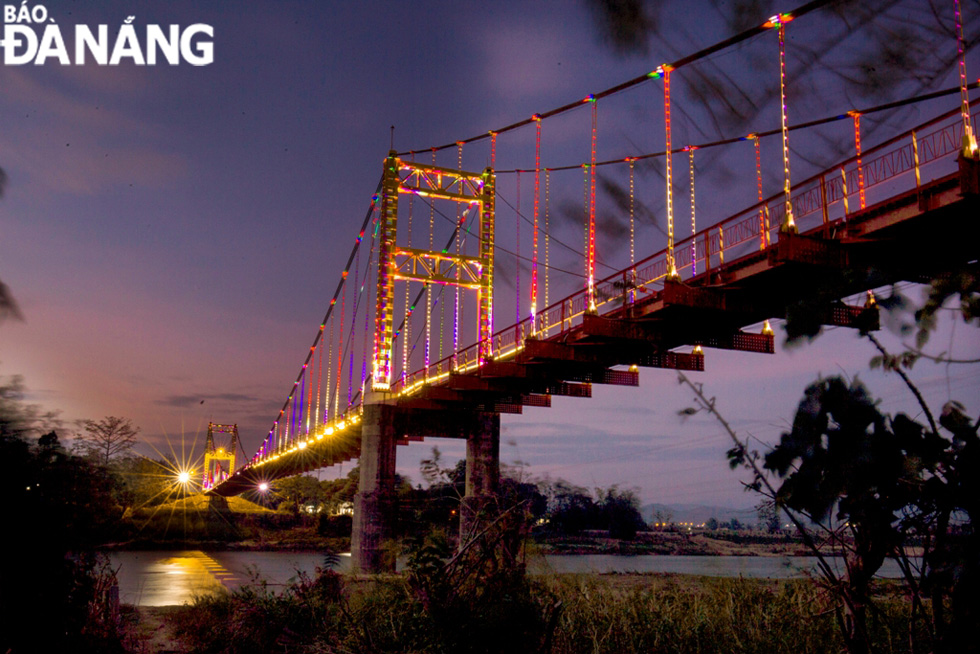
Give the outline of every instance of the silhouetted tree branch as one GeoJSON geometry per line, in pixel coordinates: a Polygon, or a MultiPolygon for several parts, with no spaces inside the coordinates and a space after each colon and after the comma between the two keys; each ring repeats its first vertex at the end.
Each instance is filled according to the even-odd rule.
{"type": "MultiPolygon", "coordinates": [[[[23,320],[23,316],[8,286],[0,280],[0,323],[8,319],[12,319],[23,320]]],[[[3,198],[7,181],[7,175],[1,167],[0,169],[0,198],[3,198]]]]}
{"type": "Polygon", "coordinates": [[[76,447],[87,456],[91,457],[102,465],[108,467],[114,458],[129,451],[135,443],[140,428],[133,426],[130,419],[114,416],[108,416],[99,421],[87,420],[80,422],[83,430],[76,438],[76,447]]]}

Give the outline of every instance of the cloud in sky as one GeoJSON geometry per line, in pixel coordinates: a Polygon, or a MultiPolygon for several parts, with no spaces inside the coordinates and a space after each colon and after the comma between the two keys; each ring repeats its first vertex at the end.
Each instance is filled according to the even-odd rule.
{"type": "Polygon", "coordinates": [[[185,408],[200,404],[207,402],[224,402],[247,403],[263,401],[262,398],[233,393],[225,393],[221,394],[211,394],[177,395],[169,396],[156,400],[156,403],[165,406],[180,408],[185,408]]]}
{"type": "MultiPolygon", "coordinates": [[[[132,74],[120,73],[124,81],[108,90],[105,85],[87,86],[94,79],[113,79],[105,73],[72,79],[66,71],[51,72],[46,69],[36,72],[20,68],[9,68],[3,71],[9,130],[1,138],[6,154],[4,166],[16,172],[15,193],[51,193],[92,195],[118,185],[158,188],[170,186],[187,172],[184,156],[163,150],[165,131],[142,111],[123,108],[128,103],[146,98],[127,83],[132,74]]],[[[144,69],[143,83],[135,88],[140,89],[150,82],[144,69]]]]}

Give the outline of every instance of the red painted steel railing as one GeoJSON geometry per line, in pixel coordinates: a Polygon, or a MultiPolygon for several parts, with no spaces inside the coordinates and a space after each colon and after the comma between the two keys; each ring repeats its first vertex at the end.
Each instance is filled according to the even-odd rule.
{"type": "MultiPolygon", "coordinates": [[[[960,151],[963,125],[959,108],[862,152],[860,175],[855,156],[825,171],[795,184],[791,201],[795,220],[799,232],[811,232],[845,222],[858,208],[857,197],[861,178],[868,206],[915,189],[922,182],[955,172],[955,155],[960,151]],[[913,137],[919,153],[916,160],[913,137]]],[[[732,265],[751,260],[776,241],[785,213],[784,197],[781,192],[675,243],[673,261],[682,279],[701,277],[732,265]],[[692,238],[694,245],[697,275],[692,275],[692,238]]],[[[565,334],[580,325],[588,307],[588,292],[585,288],[539,311],[533,321],[529,318],[493,333],[491,347],[494,360],[504,361],[515,357],[528,337],[551,338],[565,334]]],[[[596,311],[601,315],[610,313],[631,302],[662,290],[667,274],[667,253],[666,248],[618,272],[596,282],[596,311]]],[[[438,384],[452,372],[461,373],[471,372],[480,366],[480,343],[475,343],[424,368],[397,377],[390,392],[410,396],[426,385],[438,384]]],[[[317,434],[297,434],[285,451],[270,452],[268,458],[279,459],[313,441],[359,423],[364,393],[358,392],[348,408],[326,425],[319,425],[317,434]]],[[[257,456],[245,468],[264,463],[267,457],[257,456]]],[[[976,133],[977,113],[971,115],[976,133]]]]}
{"type": "MultiPolygon", "coordinates": [[[[885,200],[916,187],[912,139],[914,133],[917,142],[920,173],[927,169],[932,179],[953,172],[964,128],[957,109],[863,152],[861,168],[869,204],[885,200]]],[[[698,276],[759,252],[762,235],[760,212],[769,211],[769,243],[775,242],[786,212],[781,192],[674,244],[674,261],[682,279],[691,279],[691,238],[695,240],[698,276]]],[[[805,232],[835,221],[845,221],[857,206],[856,197],[859,192],[857,158],[853,157],[825,171],[796,184],[792,198],[794,217],[799,231],[805,232]],[[847,197],[855,200],[850,211],[845,212],[845,177],[847,197]]],[[[538,312],[533,324],[530,318],[494,333],[492,347],[495,360],[506,360],[520,350],[526,337],[548,338],[568,332],[579,325],[588,305],[587,290],[583,289],[538,312]]],[[[667,274],[667,253],[664,249],[596,283],[597,309],[600,315],[621,308],[628,288],[634,287],[639,298],[661,289],[667,274]],[[633,269],[636,277],[630,280],[633,269]]],[[[426,383],[437,383],[451,371],[466,372],[478,366],[478,344],[473,344],[457,353],[406,375],[393,383],[392,392],[410,393],[426,383]]],[[[976,125],[978,113],[971,117],[976,125]]]]}

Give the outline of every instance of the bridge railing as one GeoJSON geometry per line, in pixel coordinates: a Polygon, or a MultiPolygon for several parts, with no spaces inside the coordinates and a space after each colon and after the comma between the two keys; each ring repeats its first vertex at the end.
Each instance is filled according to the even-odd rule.
{"type": "MultiPolygon", "coordinates": [[[[867,206],[915,189],[917,185],[954,172],[961,143],[963,126],[960,112],[958,108],[863,152],[858,166],[858,156],[851,157],[823,172],[795,184],[791,199],[794,219],[800,232],[832,228],[860,210],[860,198],[862,186],[867,206]]],[[[780,193],[674,243],[674,264],[682,279],[687,280],[711,272],[754,254],[762,255],[776,241],[785,215],[784,195],[780,193]]],[[[539,311],[536,315],[494,333],[492,337],[492,357],[498,361],[513,358],[529,337],[548,338],[578,327],[589,307],[588,290],[583,289],[539,311]]],[[[597,314],[606,314],[662,290],[669,266],[665,249],[595,283],[595,304],[597,314]]],[[[480,344],[474,344],[453,355],[399,378],[392,387],[395,392],[410,393],[424,384],[437,382],[452,372],[467,372],[479,366],[480,344]]],[[[975,133],[978,114],[975,110],[971,115],[975,133]]],[[[970,103],[975,109],[980,99],[970,103]]]]}
{"type": "MultiPolygon", "coordinates": [[[[862,187],[867,207],[910,191],[932,180],[956,172],[956,157],[962,146],[963,122],[958,108],[863,152],[860,161],[854,156],[825,171],[795,184],[791,200],[794,218],[800,232],[818,232],[822,228],[827,235],[861,211],[860,198],[862,187]]],[[[783,194],[775,195],[675,243],[674,263],[682,279],[689,280],[756,257],[764,258],[766,249],[777,241],[785,210],[783,194]]],[[[504,361],[517,355],[528,337],[550,338],[578,327],[589,308],[589,295],[585,288],[539,311],[537,315],[495,332],[492,337],[492,358],[504,361]]],[[[595,283],[595,307],[598,314],[607,314],[661,291],[669,269],[666,248],[595,283]]],[[[364,395],[357,392],[351,405],[312,432],[295,435],[268,452],[261,450],[245,468],[286,457],[359,423],[364,395]]],[[[481,347],[475,343],[424,368],[398,376],[391,390],[408,395],[425,385],[439,382],[450,374],[470,372],[481,365],[481,347]]],[[[976,99],[971,105],[971,118],[975,134],[978,116],[976,99]]]]}
{"type": "MultiPolygon", "coordinates": [[[[861,210],[860,202],[863,189],[866,205],[870,206],[916,188],[916,167],[922,183],[955,171],[955,156],[962,147],[963,125],[959,110],[954,110],[915,129],[893,138],[863,153],[860,160],[855,156],[843,161],[836,167],[811,178],[796,186],[792,201],[794,216],[801,231],[807,231],[820,225],[847,220],[848,216],[861,210]]],[[[785,215],[785,208],[782,201],[770,206],[774,236],[785,215]]],[[[971,118],[975,132],[978,113],[973,111],[971,118]]]]}

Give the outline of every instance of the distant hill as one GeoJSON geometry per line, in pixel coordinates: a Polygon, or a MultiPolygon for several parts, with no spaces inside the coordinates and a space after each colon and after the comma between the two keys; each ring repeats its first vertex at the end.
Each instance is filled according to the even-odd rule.
{"type": "Polygon", "coordinates": [[[758,522],[757,514],[755,509],[736,509],[729,507],[722,507],[693,504],[683,504],[669,505],[653,503],[640,507],[642,518],[650,524],[657,522],[657,516],[670,516],[669,521],[676,523],[688,523],[701,524],[713,517],[720,523],[730,522],[733,518],[744,524],[754,524],[758,522]]]}

